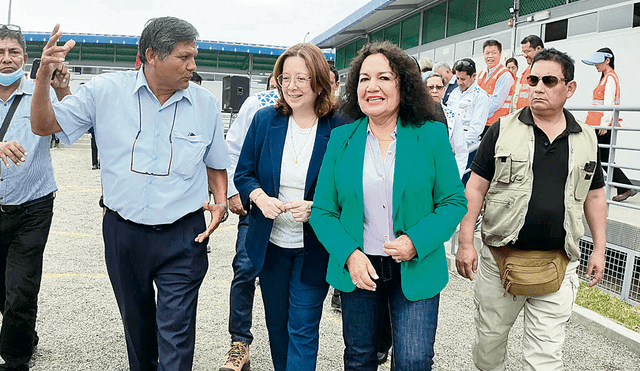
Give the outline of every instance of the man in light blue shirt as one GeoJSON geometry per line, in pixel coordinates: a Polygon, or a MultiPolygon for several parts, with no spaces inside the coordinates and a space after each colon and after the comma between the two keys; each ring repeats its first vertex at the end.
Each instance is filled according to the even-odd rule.
{"type": "MultiPolygon", "coordinates": [[[[30,108],[35,83],[26,79],[23,67],[27,59],[25,40],[18,25],[1,25],[0,30],[0,127],[0,227],[0,311],[2,315],[2,328],[0,332],[0,354],[5,362],[3,370],[28,370],[28,364],[39,339],[35,330],[37,309],[37,298],[41,283],[43,254],[52,220],[54,192],[57,190],[49,150],[50,137],[37,136],[31,131],[30,108]]],[[[61,97],[70,93],[68,86],[68,71],[62,65],[52,84],[56,87],[56,94],[61,97]]]]}
{"type": "Polygon", "coordinates": [[[197,30],[188,22],[172,17],[162,17],[147,21],[139,42],[139,55],[144,67],[140,70],[99,75],[78,89],[76,94],[55,105],[48,104],[48,92],[43,88],[54,68],[75,44],[72,40],[60,47],[55,44],[62,34],[57,25],[43,50],[41,67],[37,75],[31,113],[33,131],[42,135],[56,132],[64,143],[72,143],[90,128],[94,127],[100,156],[106,214],[103,223],[106,265],[123,321],[131,370],[191,370],[195,338],[195,322],[198,291],[208,267],[206,248],[209,236],[228,215],[226,169],[231,162],[224,142],[219,101],[208,91],[189,81],[195,68],[197,30]],[[212,214],[212,222],[206,228],[203,208],[212,214]],[[209,193],[213,194],[215,204],[209,204],[209,193]]]}

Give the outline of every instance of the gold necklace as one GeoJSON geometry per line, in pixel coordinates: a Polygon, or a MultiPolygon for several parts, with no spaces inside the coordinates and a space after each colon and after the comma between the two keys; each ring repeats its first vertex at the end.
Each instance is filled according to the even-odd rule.
{"type": "MultiPolygon", "coordinates": [[[[306,136],[300,151],[296,151],[296,147],[294,138],[293,133],[294,129],[292,124],[290,132],[291,143],[293,151],[294,161],[294,165],[297,166],[299,162],[299,157],[302,153],[311,134],[313,126],[316,124],[314,123],[318,120],[317,116],[314,120],[312,125],[310,126],[309,131],[306,136]]],[[[294,122],[296,121],[292,119],[293,123],[294,122]]]]}

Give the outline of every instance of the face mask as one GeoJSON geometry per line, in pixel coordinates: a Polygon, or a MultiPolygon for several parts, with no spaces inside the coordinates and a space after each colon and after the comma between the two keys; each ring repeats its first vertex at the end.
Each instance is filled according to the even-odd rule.
{"type": "Polygon", "coordinates": [[[20,79],[25,73],[22,67],[19,69],[11,73],[0,73],[0,85],[5,86],[9,86],[11,85],[20,79]]]}

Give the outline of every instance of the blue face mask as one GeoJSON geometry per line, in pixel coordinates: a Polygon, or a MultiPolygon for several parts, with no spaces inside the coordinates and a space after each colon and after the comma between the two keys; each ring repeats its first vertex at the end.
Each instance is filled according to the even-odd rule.
{"type": "Polygon", "coordinates": [[[11,85],[20,79],[25,73],[22,67],[19,69],[11,73],[0,73],[0,85],[5,86],[9,86],[11,85]]]}

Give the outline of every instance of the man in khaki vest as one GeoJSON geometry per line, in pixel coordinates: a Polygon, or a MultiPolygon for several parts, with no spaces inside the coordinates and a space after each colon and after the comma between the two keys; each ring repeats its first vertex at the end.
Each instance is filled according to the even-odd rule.
{"type": "Polygon", "coordinates": [[[533,60],[529,83],[530,106],[503,117],[489,129],[480,146],[471,168],[473,172],[467,185],[468,212],[461,223],[456,262],[458,273],[471,280],[476,276],[475,295],[477,303],[475,316],[476,338],[473,350],[474,364],[481,370],[504,370],[508,332],[524,307],[523,370],[562,370],[562,347],[566,322],[570,316],[578,285],[577,269],[581,253],[578,242],[584,233],[582,218],[584,212],[593,237],[594,247],[585,272],[591,287],[600,280],[604,271],[606,210],[603,175],[597,152],[597,141],[593,129],[577,121],[569,111],[563,109],[566,100],[574,94],[577,84],[573,80],[574,62],[568,55],[553,49],[544,49],[533,60]],[[549,253],[563,256],[568,265],[558,290],[547,294],[525,296],[506,293],[494,255],[495,251],[514,251],[527,254],[549,253]],[[474,228],[484,203],[481,246],[479,256],[474,246],[474,228]]]}

